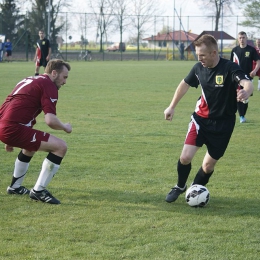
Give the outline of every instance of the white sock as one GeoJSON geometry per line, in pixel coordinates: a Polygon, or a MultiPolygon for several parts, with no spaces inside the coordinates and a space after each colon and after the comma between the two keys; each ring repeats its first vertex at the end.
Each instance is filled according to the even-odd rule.
{"type": "Polygon", "coordinates": [[[47,159],[46,157],[43,162],[41,171],[37,181],[33,189],[36,191],[41,191],[45,189],[52,179],[55,174],[58,170],[60,166],[60,165],[55,164],[47,159]]]}
{"type": "Polygon", "coordinates": [[[17,158],[15,162],[15,164],[13,176],[14,178],[18,178],[17,179],[13,185],[12,184],[12,188],[19,188],[21,185],[24,179],[24,178],[29,166],[29,163],[23,162],[21,161],[17,158]]]}
{"type": "Polygon", "coordinates": [[[260,80],[258,80],[258,90],[260,90],[260,80]]]}

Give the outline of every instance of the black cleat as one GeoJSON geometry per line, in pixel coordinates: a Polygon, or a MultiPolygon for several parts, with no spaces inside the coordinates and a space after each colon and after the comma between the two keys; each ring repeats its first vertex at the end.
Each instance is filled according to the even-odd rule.
{"type": "Polygon", "coordinates": [[[32,188],[29,195],[31,199],[36,201],[40,201],[51,204],[60,204],[60,201],[58,200],[48,191],[46,189],[40,192],[35,192],[32,188]]]}
{"type": "Polygon", "coordinates": [[[186,191],[187,187],[187,185],[185,185],[185,187],[181,189],[182,188],[180,188],[176,185],[177,186],[173,187],[171,191],[170,191],[166,197],[166,202],[170,203],[176,201],[180,194],[184,193],[186,191]]]}
{"type": "Polygon", "coordinates": [[[22,186],[21,186],[18,188],[13,188],[9,186],[7,188],[7,193],[9,194],[24,195],[29,194],[30,192],[26,187],[22,186]]]}

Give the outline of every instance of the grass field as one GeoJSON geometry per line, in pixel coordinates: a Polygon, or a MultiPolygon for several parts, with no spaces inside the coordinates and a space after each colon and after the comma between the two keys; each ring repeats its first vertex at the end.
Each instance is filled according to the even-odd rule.
{"type": "MultiPolygon", "coordinates": [[[[237,123],[229,146],[224,157],[220,160],[208,185],[211,196],[209,204],[204,208],[192,208],[187,205],[182,195],[175,203],[168,204],[164,200],[166,195],[176,182],[176,164],[181,151],[190,116],[201,90],[191,89],[176,109],[175,116],[172,122],[165,121],[163,112],[170,102],[175,89],[180,80],[187,74],[194,62],[79,62],[71,63],[72,68],[66,85],[61,88],[57,108],[59,118],[64,122],[71,122],[74,131],[70,134],[48,129],[45,125],[42,114],[38,119],[37,128],[48,131],[65,140],[69,148],[61,166],[48,188],[63,204],[56,206],[32,201],[27,197],[7,195],[6,190],[11,180],[13,168],[19,149],[15,149],[14,153],[5,153],[3,144],[1,151],[0,212],[0,259],[79,260],[83,259],[92,260],[142,259],[157,260],[174,259],[195,260],[233,260],[258,259],[260,252],[259,246],[260,234],[259,171],[260,121],[260,92],[256,90],[250,101],[247,116],[248,122],[244,124],[237,123]]],[[[34,72],[34,63],[0,63],[1,87],[0,97],[1,103],[18,81],[34,72]]],[[[23,184],[28,188],[34,187],[45,153],[39,153],[34,156],[23,184]]],[[[193,162],[189,183],[201,165],[205,151],[205,146],[197,154],[193,162]]]]}

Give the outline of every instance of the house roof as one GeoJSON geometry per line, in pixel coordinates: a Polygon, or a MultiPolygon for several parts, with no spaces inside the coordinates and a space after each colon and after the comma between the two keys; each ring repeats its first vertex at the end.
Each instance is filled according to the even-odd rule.
{"type": "MultiPolygon", "coordinates": [[[[223,31],[203,31],[200,35],[196,36],[198,37],[194,39],[194,41],[198,40],[202,35],[209,34],[215,37],[217,41],[218,40],[222,39],[225,40],[235,40],[235,38],[223,31]]],[[[188,46],[186,47],[185,51],[195,50],[193,49],[195,49],[193,43],[193,42],[188,46]]]]}
{"type": "Polygon", "coordinates": [[[189,42],[187,41],[193,42],[198,35],[190,32],[187,32],[180,30],[176,31],[175,31],[162,34],[158,33],[157,35],[153,36],[144,39],[142,40],[151,41],[178,41],[189,42]]]}

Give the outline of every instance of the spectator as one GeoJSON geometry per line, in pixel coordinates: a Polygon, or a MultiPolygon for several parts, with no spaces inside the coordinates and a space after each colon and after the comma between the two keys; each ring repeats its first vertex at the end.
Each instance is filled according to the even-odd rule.
{"type": "Polygon", "coordinates": [[[11,61],[12,53],[12,43],[9,38],[8,40],[7,38],[5,45],[6,53],[7,61],[9,62],[11,61]]]}

